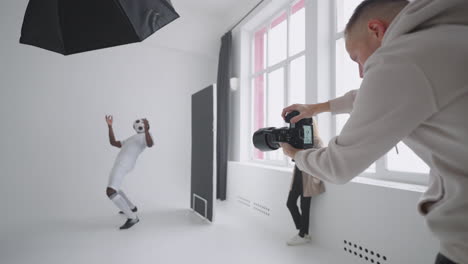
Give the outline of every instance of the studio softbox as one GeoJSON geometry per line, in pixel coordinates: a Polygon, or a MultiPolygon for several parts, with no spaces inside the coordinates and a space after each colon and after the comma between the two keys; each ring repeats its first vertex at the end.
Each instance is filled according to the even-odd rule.
{"type": "Polygon", "coordinates": [[[20,43],[26,44],[67,55],[93,50],[143,41],[155,32],[179,17],[169,0],[30,0],[25,15],[22,28],[20,43]]]}

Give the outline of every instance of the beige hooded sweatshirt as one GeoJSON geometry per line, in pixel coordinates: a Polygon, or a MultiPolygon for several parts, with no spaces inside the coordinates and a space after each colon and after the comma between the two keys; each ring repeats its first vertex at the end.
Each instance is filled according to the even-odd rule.
{"type": "Polygon", "coordinates": [[[350,118],[342,130],[341,134],[331,140],[326,148],[300,151],[295,156],[296,164],[302,171],[328,182],[343,184],[355,177],[402,140],[431,168],[428,189],[422,197],[418,207],[420,212],[425,215],[427,224],[430,229],[441,242],[441,253],[457,263],[468,263],[468,0],[416,0],[403,9],[390,25],[383,40],[382,46],[369,58],[364,66],[364,78],[359,91],[350,92],[343,97],[331,101],[332,113],[351,112],[350,118]]]}

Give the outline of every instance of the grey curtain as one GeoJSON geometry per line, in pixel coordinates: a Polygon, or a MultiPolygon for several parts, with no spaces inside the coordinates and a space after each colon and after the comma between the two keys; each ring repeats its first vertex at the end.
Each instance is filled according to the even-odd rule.
{"type": "Polygon", "coordinates": [[[231,66],[232,35],[232,34],[230,31],[224,35],[221,40],[221,46],[219,60],[217,82],[217,199],[226,200],[227,180],[228,143],[229,139],[228,127],[229,125],[229,92],[230,88],[231,66]]]}

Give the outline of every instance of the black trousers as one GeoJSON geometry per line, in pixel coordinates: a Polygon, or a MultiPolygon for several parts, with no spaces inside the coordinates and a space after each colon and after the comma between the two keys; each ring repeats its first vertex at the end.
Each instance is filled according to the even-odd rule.
{"type": "Polygon", "coordinates": [[[452,261],[443,255],[439,253],[437,256],[435,264],[456,264],[456,263],[452,261]]]}
{"type": "Polygon", "coordinates": [[[289,194],[287,202],[287,206],[291,214],[297,230],[299,230],[299,235],[302,236],[309,233],[309,219],[310,211],[311,197],[303,197],[303,190],[302,173],[296,166],[295,170],[292,189],[289,194]],[[297,201],[300,196],[300,205],[301,209],[300,212],[297,205],[297,201]]]}

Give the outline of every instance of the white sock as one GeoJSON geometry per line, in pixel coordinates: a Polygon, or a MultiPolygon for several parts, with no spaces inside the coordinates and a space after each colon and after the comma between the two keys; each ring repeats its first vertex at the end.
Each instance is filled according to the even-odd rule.
{"type": "Polygon", "coordinates": [[[129,206],[125,200],[120,194],[116,193],[111,199],[112,202],[125,214],[127,218],[132,219],[136,219],[137,217],[135,213],[131,211],[131,210],[129,206]]]}
{"type": "Polygon", "coordinates": [[[125,200],[130,208],[132,209],[136,207],[129,199],[123,191],[119,190],[118,192],[125,200]]]}

